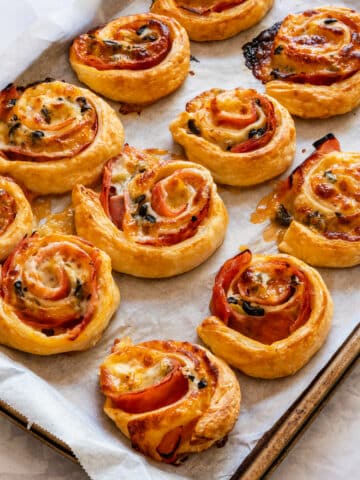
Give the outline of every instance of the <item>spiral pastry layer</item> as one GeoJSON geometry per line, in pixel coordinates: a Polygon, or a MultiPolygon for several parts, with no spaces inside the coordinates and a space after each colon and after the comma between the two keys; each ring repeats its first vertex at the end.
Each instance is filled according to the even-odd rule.
{"type": "Polygon", "coordinates": [[[7,259],[2,268],[1,279],[0,322],[0,343],[31,353],[46,355],[75,350],[84,350],[94,345],[99,339],[119,303],[119,293],[111,274],[111,262],[107,255],[78,237],[63,235],[54,235],[42,237],[35,234],[24,239],[7,259]]]}
{"type": "Polygon", "coordinates": [[[207,345],[219,356],[248,375],[263,378],[275,378],[293,374],[309,361],[326,339],[331,323],[333,304],[329,293],[320,275],[313,269],[294,257],[286,255],[252,255],[248,249],[224,263],[216,277],[210,307],[212,316],[205,319],[198,328],[198,334],[207,345]]]}
{"type": "Polygon", "coordinates": [[[105,166],[102,191],[99,199],[92,191],[80,186],[75,187],[73,194],[73,202],[75,210],[75,221],[77,233],[92,242],[110,255],[114,270],[142,277],[167,277],[188,271],[206,260],[222,244],[227,224],[227,215],[224,204],[218,195],[210,174],[205,168],[170,155],[166,152],[157,150],[139,151],[127,145],[120,156],[114,158],[105,166]]]}
{"type": "Polygon", "coordinates": [[[185,342],[165,341],[156,340],[133,345],[129,338],[115,341],[111,355],[106,358],[100,369],[100,383],[102,391],[106,397],[104,411],[113,420],[124,435],[130,439],[133,447],[140,452],[158,461],[174,463],[189,453],[205,450],[226,436],[232,428],[238,416],[240,407],[240,389],[235,375],[227,365],[202,347],[185,342]]]}
{"type": "Polygon", "coordinates": [[[189,71],[190,55],[189,39],[185,30],[176,20],[166,17],[149,13],[141,14],[117,18],[104,26],[96,28],[74,40],[70,50],[70,63],[80,79],[93,90],[114,100],[134,104],[147,104],[152,103],[177,89],[184,81],[189,71]]]}
{"type": "Polygon", "coordinates": [[[154,0],[151,9],[152,12],[168,16],[174,18],[181,23],[188,33],[191,40],[200,41],[223,40],[229,38],[246,29],[256,24],[263,18],[273,5],[273,0],[167,0],[154,0]]]}
{"type": "Polygon", "coordinates": [[[348,112],[357,106],[360,102],[360,14],[352,9],[329,6],[306,11],[302,13],[289,15],[283,20],[261,34],[243,47],[246,63],[256,77],[266,84],[266,92],[281,102],[292,114],[305,118],[322,118],[348,112]]]}
{"type": "Polygon", "coordinates": [[[31,234],[33,226],[33,216],[31,207],[22,190],[11,178],[0,176],[0,262],[8,256],[18,243],[22,240],[24,236],[31,234]]]}
{"type": "Polygon", "coordinates": [[[261,183],[282,173],[292,162],[295,152],[295,129],[293,120],[287,111],[274,99],[250,89],[237,88],[233,90],[212,89],[201,94],[190,101],[186,105],[186,111],[181,113],[170,125],[170,130],[175,141],[182,145],[189,160],[201,164],[209,169],[215,181],[219,183],[236,186],[246,186],[261,183]]]}
{"type": "Polygon", "coordinates": [[[263,218],[270,218],[272,222],[285,228],[284,234],[280,236],[279,243],[280,250],[293,255],[315,266],[332,267],[347,267],[356,265],[360,263],[360,153],[341,153],[339,142],[331,133],[314,143],[315,149],[314,153],[292,172],[289,178],[277,185],[272,195],[261,201],[257,209],[263,213],[263,218]]]}
{"type": "Polygon", "coordinates": [[[114,111],[101,99],[89,91],[64,82],[48,80],[19,88],[12,84],[0,92],[0,174],[9,174],[28,189],[39,194],[62,193],[71,190],[78,181],[87,184],[94,182],[100,175],[104,164],[114,155],[121,151],[124,139],[122,126],[114,111]]]}

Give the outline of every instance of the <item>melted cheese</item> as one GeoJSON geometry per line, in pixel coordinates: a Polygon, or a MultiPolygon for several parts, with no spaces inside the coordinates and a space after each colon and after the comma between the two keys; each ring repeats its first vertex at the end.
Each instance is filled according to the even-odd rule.
{"type": "Polygon", "coordinates": [[[160,382],[172,369],[172,361],[165,355],[157,352],[153,352],[146,354],[140,351],[139,354],[131,358],[127,356],[114,356],[111,363],[108,367],[119,393],[132,392],[148,388],[160,382]]]}
{"type": "Polygon", "coordinates": [[[64,211],[47,216],[45,223],[37,230],[41,236],[45,236],[53,234],[59,234],[72,235],[76,234],[74,222],[74,213],[72,207],[67,207],[64,211]]]}

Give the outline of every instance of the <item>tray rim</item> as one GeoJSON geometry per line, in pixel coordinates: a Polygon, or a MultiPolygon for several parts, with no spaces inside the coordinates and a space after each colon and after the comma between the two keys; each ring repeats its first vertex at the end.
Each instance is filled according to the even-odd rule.
{"type": "MultiPolygon", "coordinates": [[[[230,480],[255,480],[270,476],[294,446],[301,436],[314,420],[334,393],[337,387],[351,371],[359,359],[360,351],[360,324],[358,324],[308,386],[292,404],[288,409],[260,439],[230,478],[230,480]]],[[[29,425],[26,417],[1,400],[0,401],[0,415],[4,417],[23,430],[27,432],[56,452],[74,463],[81,464],[69,446],[35,423],[29,425]]]]}
{"type": "Polygon", "coordinates": [[[253,449],[240,465],[230,480],[255,480],[268,476],[281,462],[286,456],[305,430],[320,412],[324,405],[331,397],[337,386],[355,364],[360,354],[360,324],[358,324],[330,358],[326,364],[288,409],[258,441],[253,449]]]}

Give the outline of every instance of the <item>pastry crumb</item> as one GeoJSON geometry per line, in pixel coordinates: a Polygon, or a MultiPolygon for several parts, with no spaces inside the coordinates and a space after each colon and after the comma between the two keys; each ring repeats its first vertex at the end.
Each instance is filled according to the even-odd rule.
{"type": "Polygon", "coordinates": [[[124,102],[120,102],[119,111],[121,114],[126,115],[132,113],[136,113],[139,115],[140,115],[142,111],[142,107],[141,105],[133,104],[129,104],[124,102]]]}

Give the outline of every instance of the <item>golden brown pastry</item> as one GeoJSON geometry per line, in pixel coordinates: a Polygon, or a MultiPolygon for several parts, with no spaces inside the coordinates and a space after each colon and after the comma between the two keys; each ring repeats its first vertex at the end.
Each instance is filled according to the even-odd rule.
{"type": "Polygon", "coordinates": [[[211,349],[214,353],[245,373],[251,376],[263,378],[276,378],[293,374],[306,364],[324,343],[330,327],[333,310],[333,303],[327,288],[318,272],[301,261],[288,255],[252,255],[249,250],[245,250],[225,263],[216,276],[210,308],[212,315],[204,320],[197,330],[200,337],[211,349]]]}
{"type": "Polygon", "coordinates": [[[8,174],[28,189],[39,194],[62,193],[71,190],[76,183],[92,184],[100,175],[104,164],[113,156],[121,151],[124,139],[122,124],[110,106],[90,91],[63,82],[48,79],[22,88],[11,84],[0,93],[0,174],[8,174]]]}
{"type": "Polygon", "coordinates": [[[20,187],[10,178],[0,176],[0,261],[4,260],[21,240],[25,236],[31,234],[33,226],[33,217],[31,208],[29,203],[20,187]]]}
{"type": "Polygon", "coordinates": [[[188,33],[191,40],[200,41],[223,40],[229,38],[246,29],[256,24],[263,18],[273,5],[273,0],[154,0],[151,9],[152,12],[162,14],[176,19],[183,25],[188,33]]]}
{"type": "Polygon", "coordinates": [[[210,174],[205,168],[158,150],[139,151],[127,145],[120,156],[116,157],[107,164],[104,171],[102,192],[99,198],[94,192],[80,185],[73,190],[73,203],[75,211],[75,222],[77,233],[90,241],[110,255],[114,270],[141,277],[157,278],[174,276],[192,269],[206,260],[222,243],[228,222],[226,209],[216,190],[210,174]]]}
{"type": "Polygon", "coordinates": [[[350,267],[360,263],[360,153],[341,153],[339,143],[332,133],[314,143],[315,152],[292,172],[289,178],[279,183],[272,194],[261,201],[252,220],[257,223],[269,218],[280,229],[278,237],[279,249],[295,256],[315,266],[332,267],[350,267]]]}
{"type": "Polygon", "coordinates": [[[115,423],[125,436],[131,440],[132,447],[155,460],[167,463],[175,463],[189,453],[205,450],[224,438],[233,427],[239,413],[240,405],[240,388],[234,373],[225,363],[200,346],[186,342],[164,341],[156,340],[133,345],[129,338],[115,341],[111,354],[100,367],[100,382],[102,391],[106,397],[104,411],[115,423]]]}
{"type": "Polygon", "coordinates": [[[360,102],[360,14],[354,10],[341,7],[326,6],[287,16],[283,21],[264,31],[252,41],[246,44],[243,48],[247,66],[251,69],[256,77],[266,84],[266,92],[280,102],[293,114],[303,118],[323,118],[345,113],[355,108],[360,102]]]}
{"type": "Polygon", "coordinates": [[[90,348],[97,343],[119,303],[120,298],[118,289],[111,275],[111,263],[109,257],[104,253],[78,237],[63,235],[39,236],[35,234],[20,243],[3,265],[1,275],[0,320],[0,343],[27,352],[42,355],[47,355],[90,348]]]}
{"type": "Polygon", "coordinates": [[[186,31],[176,20],[166,17],[149,13],[135,15],[117,18],[104,26],[99,27],[75,39],[70,50],[70,63],[81,81],[87,85],[93,90],[111,99],[131,104],[143,105],[152,103],[176,90],[184,81],[188,74],[190,61],[190,50],[189,41],[186,31]]]}
{"type": "Polygon", "coordinates": [[[219,183],[236,186],[247,186],[261,183],[282,173],[291,163],[295,154],[295,129],[293,120],[285,108],[272,98],[250,89],[237,88],[233,90],[212,89],[201,94],[190,101],[186,105],[186,111],[181,113],[170,125],[170,130],[175,141],[182,145],[189,160],[201,164],[209,169],[215,181],[219,183]]]}

